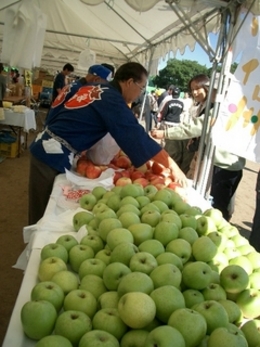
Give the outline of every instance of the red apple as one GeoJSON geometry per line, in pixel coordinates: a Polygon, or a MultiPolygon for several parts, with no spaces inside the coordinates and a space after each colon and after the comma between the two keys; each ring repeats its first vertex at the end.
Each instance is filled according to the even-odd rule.
{"type": "Polygon", "coordinates": [[[131,164],[131,163],[130,159],[126,156],[121,156],[117,158],[116,158],[113,163],[119,168],[123,168],[126,169],[130,168],[131,164]]]}
{"type": "Polygon", "coordinates": [[[125,170],[121,171],[121,173],[122,177],[126,177],[130,178],[131,176],[130,175],[130,171],[128,170],[125,170]]]}
{"type": "Polygon", "coordinates": [[[162,183],[158,183],[154,185],[158,190],[160,190],[166,188],[166,185],[162,183]]]}
{"type": "Polygon", "coordinates": [[[157,184],[161,184],[165,185],[165,178],[157,176],[157,177],[150,181],[151,184],[155,186],[157,184]]]}
{"type": "Polygon", "coordinates": [[[114,175],[113,182],[115,185],[117,181],[117,180],[122,177],[122,176],[121,172],[117,171],[116,171],[114,175]]]}
{"type": "Polygon", "coordinates": [[[173,182],[171,182],[166,186],[169,188],[173,190],[175,190],[177,186],[178,187],[182,187],[181,186],[179,183],[175,182],[171,181],[173,182]]]}
{"type": "Polygon", "coordinates": [[[131,173],[130,177],[133,181],[139,178],[145,178],[145,174],[143,172],[136,170],[132,172],[131,173]]]}
{"type": "Polygon", "coordinates": [[[85,172],[85,176],[90,179],[94,179],[99,177],[101,175],[102,171],[100,167],[98,166],[96,166],[92,164],[93,165],[88,165],[86,168],[85,172]]]}
{"type": "Polygon", "coordinates": [[[76,168],[76,172],[83,176],[85,176],[85,171],[88,165],[89,165],[89,161],[86,157],[82,157],[78,160],[76,168]]]}
{"type": "Polygon", "coordinates": [[[122,177],[118,179],[115,184],[117,186],[124,186],[128,184],[131,184],[132,182],[132,180],[130,178],[126,177],[122,177]]]}
{"type": "Polygon", "coordinates": [[[153,173],[157,175],[161,174],[165,168],[164,166],[156,162],[153,162],[152,167],[152,169],[151,167],[153,173]]]}
{"type": "Polygon", "coordinates": [[[146,179],[142,177],[138,178],[133,181],[133,183],[138,184],[139,184],[144,187],[146,187],[149,183],[150,182],[146,179]]]}

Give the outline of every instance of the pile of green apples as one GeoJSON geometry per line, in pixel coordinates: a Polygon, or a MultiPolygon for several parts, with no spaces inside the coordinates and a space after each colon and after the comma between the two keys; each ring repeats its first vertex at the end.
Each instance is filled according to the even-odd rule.
{"type": "Polygon", "coordinates": [[[24,304],[21,311],[21,320],[24,332],[31,339],[37,340],[36,347],[207,347],[260,347],[260,256],[236,228],[224,220],[219,210],[211,208],[203,212],[199,207],[189,205],[174,191],[168,188],[159,190],[151,185],[144,187],[137,184],[130,184],[123,186],[117,186],[108,191],[102,187],[96,187],[89,193],[81,197],[79,204],[84,210],[74,213],[73,222],[76,234],[83,227],[89,232],[78,241],[73,235],[61,235],[56,242],[43,247],[41,251],[41,260],[38,271],[38,282],[31,291],[31,300],[24,304]]]}

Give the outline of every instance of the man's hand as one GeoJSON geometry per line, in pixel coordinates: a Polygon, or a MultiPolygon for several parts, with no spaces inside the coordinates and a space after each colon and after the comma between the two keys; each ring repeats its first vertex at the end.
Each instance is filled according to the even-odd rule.
{"type": "Polygon", "coordinates": [[[155,129],[151,130],[151,136],[156,139],[163,139],[164,137],[164,130],[160,130],[155,129]]]}
{"type": "Polygon", "coordinates": [[[174,165],[170,167],[171,173],[173,177],[173,181],[180,184],[183,188],[187,188],[188,184],[187,177],[185,175],[177,165],[174,165]]]}

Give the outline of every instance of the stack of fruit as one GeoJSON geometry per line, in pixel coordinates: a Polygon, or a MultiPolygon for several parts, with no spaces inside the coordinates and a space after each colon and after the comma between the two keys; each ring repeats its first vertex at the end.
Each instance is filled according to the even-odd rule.
{"type": "Polygon", "coordinates": [[[136,183],[140,184],[144,187],[150,184],[155,186],[159,190],[168,187],[175,189],[175,188],[179,189],[181,185],[174,183],[174,178],[170,174],[169,170],[159,164],[155,162],[150,161],[138,168],[135,168],[132,164],[128,156],[121,150],[112,160],[109,165],[96,165],[92,162],[85,156],[83,156],[78,160],[77,165],[76,172],[81,175],[87,177],[85,178],[94,179],[99,178],[102,172],[109,168],[113,168],[115,171],[113,182],[114,184],[119,186],[124,185],[131,183],[136,183]]]}
{"type": "Polygon", "coordinates": [[[38,340],[36,347],[70,346],[89,347],[172,347],[260,347],[260,256],[239,233],[237,229],[223,219],[220,211],[212,209],[202,212],[199,207],[191,206],[174,191],[168,188],[159,190],[153,186],[145,187],[135,184],[129,184],[124,186],[117,186],[108,192],[102,187],[97,187],[80,199],[80,205],[87,210],[75,213],[73,220],[75,232],[86,225],[89,233],[78,242],[72,235],[62,235],[55,243],[46,245],[41,252],[41,261],[38,271],[39,281],[31,291],[31,300],[24,304],[21,313],[21,321],[25,334],[32,339],[38,340]]]}

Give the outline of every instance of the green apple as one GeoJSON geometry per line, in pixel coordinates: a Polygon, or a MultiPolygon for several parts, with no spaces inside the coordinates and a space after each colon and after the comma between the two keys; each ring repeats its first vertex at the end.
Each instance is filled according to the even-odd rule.
{"type": "Polygon", "coordinates": [[[115,194],[115,192],[110,190],[110,191],[105,192],[105,193],[102,198],[102,199],[99,200],[99,202],[103,199],[108,200],[111,196],[115,194]]]}
{"type": "Polygon", "coordinates": [[[137,223],[129,226],[128,229],[132,234],[134,239],[134,243],[137,247],[138,246],[143,242],[147,240],[151,240],[153,238],[154,230],[151,225],[144,223],[137,223]]]}
{"type": "Polygon", "coordinates": [[[110,190],[113,192],[119,195],[122,188],[122,186],[115,186],[110,190]]]}
{"type": "Polygon", "coordinates": [[[117,213],[117,217],[120,217],[122,213],[126,212],[130,212],[134,213],[138,216],[142,215],[141,214],[141,212],[138,207],[137,207],[133,204],[126,204],[122,205],[118,210],[117,213]]]}
{"type": "Polygon", "coordinates": [[[92,212],[95,216],[98,213],[104,212],[106,209],[110,209],[109,208],[104,202],[100,202],[101,200],[95,204],[93,208],[92,212]]]}
{"type": "Polygon", "coordinates": [[[103,219],[100,223],[98,227],[98,231],[100,236],[105,243],[106,241],[106,239],[109,232],[113,229],[120,228],[122,227],[122,223],[117,219],[113,218],[106,218],[108,219],[103,219]]]}
{"type": "Polygon", "coordinates": [[[48,301],[53,304],[53,305],[56,309],[58,313],[62,307],[65,295],[61,287],[57,284],[53,282],[49,281],[44,281],[46,282],[41,282],[37,284],[32,288],[31,293],[31,300],[44,300],[48,301]]]}
{"type": "Polygon", "coordinates": [[[61,259],[66,263],[68,262],[68,253],[65,247],[60,244],[54,243],[50,243],[46,245],[41,249],[40,257],[41,255],[41,260],[43,260],[50,257],[57,257],[61,259]]]}
{"type": "Polygon", "coordinates": [[[142,292],[129,292],[122,296],[119,301],[118,305],[118,309],[119,315],[126,325],[133,329],[141,329],[148,325],[148,324],[152,322],[155,317],[156,311],[156,307],[154,302],[152,298],[148,295],[142,292]]]}
{"type": "Polygon", "coordinates": [[[77,212],[73,217],[72,223],[73,223],[74,230],[77,231],[84,225],[88,225],[89,223],[94,217],[92,213],[85,211],[79,211],[81,212],[77,212]]]}
{"type": "Polygon", "coordinates": [[[179,215],[186,213],[186,209],[187,211],[190,207],[190,205],[181,199],[177,202],[172,199],[171,204],[171,208],[179,215]]]}
{"type": "Polygon", "coordinates": [[[143,272],[149,275],[153,269],[157,267],[157,261],[155,257],[151,254],[147,252],[138,252],[131,257],[129,265],[130,270],[133,272],[137,271],[138,272],[143,272]]]}
{"type": "Polygon", "coordinates": [[[89,259],[94,257],[94,253],[93,249],[89,246],[85,245],[79,245],[81,244],[73,246],[69,252],[69,264],[70,264],[73,271],[78,272],[79,268],[81,264],[84,260],[89,259]]]}
{"type": "Polygon", "coordinates": [[[163,245],[158,240],[152,239],[153,240],[149,240],[143,241],[140,245],[139,243],[139,248],[138,246],[140,252],[147,252],[151,254],[156,258],[159,255],[165,252],[165,249],[163,245]]]}
{"type": "Polygon", "coordinates": [[[225,290],[218,284],[216,283],[210,283],[207,287],[202,290],[202,294],[203,294],[205,300],[213,300],[217,301],[221,300],[225,300],[227,297],[225,290]]]}
{"type": "Polygon", "coordinates": [[[229,265],[223,269],[220,274],[220,283],[221,285],[227,293],[236,294],[241,292],[245,289],[246,289],[249,283],[249,277],[247,273],[241,266],[237,265],[229,265]]]}
{"type": "Polygon", "coordinates": [[[114,248],[121,243],[125,242],[129,243],[133,243],[134,241],[134,239],[132,233],[127,229],[123,227],[121,228],[117,228],[110,231],[107,236],[107,244],[109,248],[113,251],[114,248]]]}
{"type": "Polygon", "coordinates": [[[238,246],[237,248],[241,255],[247,256],[248,255],[253,252],[255,252],[255,251],[254,247],[249,244],[245,244],[245,245],[238,246]]]}
{"type": "Polygon", "coordinates": [[[92,211],[94,206],[97,204],[97,199],[95,195],[91,193],[86,193],[88,194],[85,194],[81,197],[80,197],[79,201],[80,207],[89,211],[92,211]]]}
{"type": "Polygon", "coordinates": [[[142,207],[140,211],[142,216],[145,212],[150,211],[155,211],[160,212],[159,206],[158,208],[156,205],[157,204],[154,204],[151,202],[149,203],[143,207],[142,207]]]}
{"type": "Polygon", "coordinates": [[[139,188],[141,187],[137,185],[132,183],[133,184],[128,184],[122,187],[121,191],[120,192],[120,197],[123,198],[127,196],[131,196],[135,198],[139,196],[145,195],[144,194],[144,192],[139,188]]]}
{"type": "Polygon", "coordinates": [[[254,272],[249,275],[249,287],[257,290],[260,290],[260,272],[254,272]]]}
{"type": "Polygon", "coordinates": [[[158,240],[159,241],[165,246],[171,241],[177,238],[179,234],[179,230],[178,226],[174,223],[170,222],[162,221],[155,226],[154,233],[154,239],[158,240]]]}
{"type": "Polygon", "coordinates": [[[216,271],[213,269],[212,268],[211,279],[211,283],[216,284],[220,284],[220,274],[216,271]]]}
{"type": "Polygon", "coordinates": [[[98,307],[99,309],[112,308],[116,308],[117,310],[119,300],[119,296],[117,292],[118,291],[110,291],[103,293],[98,299],[98,307]]]}
{"type": "Polygon", "coordinates": [[[88,291],[92,293],[97,300],[99,296],[107,291],[103,279],[98,276],[90,274],[83,277],[80,284],[79,289],[83,289],[88,291]]]}
{"type": "Polygon", "coordinates": [[[98,346],[103,347],[101,346],[108,347],[119,347],[119,343],[117,339],[111,334],[105,331],[99,330],[93,330],[84,334],[79,343],[78,347],[91,347],[98,346]]]}
{"type": "Polygon", "coordinates": [[[152,347],[157,346],[164,347],[168,347],[174,344],[174,347],[186,347],[184,338],[180,332],[176,329],[170,326],[166,325],[162,326],[160,326],[151,331],[148,336],[145,342],[144,347],[152,347]]]}
{"type": "Polygon", "coordinates": [[[106,268],[106,263],[103,261],[99,259],[93,258],[89,258],[91,259],[87,259],[82,262],[79,268],[78,275],[79,273],[79,278],[82,279],[85,275],[92,274],[96,275],[102,278],[103,276],[104,269],[106,268]]]}
{"type": "Polygon", "coordinates": [[[50,281],[52,277],[55,273],[63,270],[67,270],[67,266],[65,262],[60,258],[56,257],[50,257],[48,258],[47,258],[42,261],[41,262],[38,269],[38,277],[41,282],[46,281],[50,281]]]}
{"type": "Polygon", "coordinates": [[[124,264],[117,262],[113,262],[115,263],[108,264],[103,273],[103,280],[105,285],[108,290],[116,291],[120,282],[124,276],[131,272],[130,268],[124,264]]]}
{"type": "Polygon", "coordinates": [[[147,274],[140,272],[130,272],[122,277],[119,283],[117,290],[119,297],[121,297],[125,294],[131,292],[140,292],[145,293],[149,295],[154,289],[154,284],[152,278],[147,275],[147,274]]]}
{"type": "Polygon", "coordinates": [[[138,223],[140,223],[140,219],[138,215],[136,213],[132,212],[123,212],[118,218],[122,224],[123,229],[124,228],[127,228],[132,225],[138,223]]]}
{"type": "Polygon", "coordinates": [[[187,288],[198,290],[202,290],[208,286],[210,284],[211,280],[211,275],[212,271],[210,267],[210,266],[205,263],[200,261],[195,261],[197,262],[193,262],[186,264],[182,272],[182,280],[184,284],[187,288]]]}
{"type": "Polygon", "coordinates": [[[138,196],[140,197],[136,197],[137,202],[139,203],[139,207],[140,209],[145,206],[151,202],[149,198],[147,197],[149,196],[138,196]]]}
{"type": "Polygon", "coordinates": [[[68,311],[72,310],[77,311],[81,311],[83,312],[92,319],[97,310],[97,301],[93,294],[91,292],[81,289],[75,289],[77,290],[73,290],[66,295],[64,302],[64,311],[68,311]]]}
{"type": "Polygon", "coordinates": [[[223,253],[227,256],[228,260],[230,260],[237,257],[241,255],[239,251],[236,247],[232,248],[233,247],[229,247],[225,249],[224,249],[223,253]]]}
{"type": "Polygon", "coordinates": [[[162,286],[152,291],[150,295],[153,300],[154,300],[156,307],[156,318],[157,318],[162,322],[166,324],[167,324],[169,318],[172,313],[176,310],[180,308],[184,308],[185,306],[185,301],[183,296],[180,290],[175,287],[170,285],[165,285],[167,286],[162,286]]]}
{"type": "Polygon", "coordinates": [[[116,212],[118,211],[121,206],[121,199],[119,195],[117,194],[113,194],[113,195],[109,197],[106,203],[106,204],[108,207],[116,212]]]}
{"type": "Polygon", "coordinates": [[[110,260],[112,252],[111,250],[107,249],[104,248],[104,249],[98,252],[95,256],[96,259],[99,259],[102,260],[107,266],[110,262],[110,260]]]}
{"type": "Polygon", "coordinates": [[[168,252],[164,252],[164,253],[159,254],[156,258],[158,265],[168,264],[172,264],[176,266],[182,271],[183,267],[183,264],[181,259],[176,255],[172,253],[168,252]]]}
{"type": "Polygon", "coordinates": [[[177,239],[169,242],[166,247],[166,252],[170,252],[176,255],[181,259],[183,264],[185,264],[190,258],[192,254],[192,248],[189,242],[183,239],[177,239]]]}
{"type": "Polygon", "coordinates": [[[156,267],[150,274],[151,279],[153,280],[154,286],[156,288],[168,285],[175,286],[173,287],[179,288],[180,284],[181,284],[182,276],[181,272],[178,267],[172,264],[164,264],[156,267]]]}
{"type": "Polygon", "coordinates": [[[117,218],[117,216],[114,210],[113,210],[108,207],[106,209],[100,212],[96,213],[95,212],[95,217],[96,217],[98,221],[98,226],[102,220],[109,218],[117,218]]]}
{"type": "Polygon", "coordinates": [[[184,338],[185,342],[185,347],[196,347],[206,335],[207,329],[207,323],[203,315],[194,310],[187,308],[180,308],[172,312],[168,320],[168,325],[176,329],[181,333],[184,338]]]}
{"type": "Polygon", "coordinates": [[[161,218],[161,216],[160,212],[153,210],[148,210],[142,214],[141,218],[141,222],[144,223],[151,225],[153,227],[155,227],[159,222],[161,218]]]}
{"type": "Polygon", "coordinates": [[[69,235],[63,235],[59,237],[56,241],[56,243],[63,245],[66,249],[68,253],[72,247],[78,244],[78,242],[74,236],[67,234],[69,235]]]}
{"type": "Polygon", "coordinates": [[[211,218],[215,224],[218,230],[219,226],[221,226],[223,218],[222,212],[219,210],[215,208],[210,208],[205,211],[204,211],[203,215],[211,218]]]}
{"type": "Polygon", "coordinates": [[[107,332],[113,335],[114,336],[119,340],[121,339],[123,335],[127,332],[127,326],[120,317],[117,309],[115,308],[106,308],[98,311],[93,318],[92,322],[93,328],[93,330],[102,330],[107,332]]]}
{"type": "Polygon", "coordinates": [[[95,217],[88,223],[87,227],[88,229],[91,228],[92,230],[96,230],[97,232],[100,221],[95,217]]]}
{"type": "Polygon", "coordinates": [[[140,329],[141,330],[137,330],[133,329],[129,331],[122,337],[122,338],[120,342],[120,347],[143,347],[145,343],[147,337],[149,333],[148,331],[140,329]]]}
{"type": "Polygon", "coordinates": [[[200,343],[197,347],[207,347],[208,345],[207,346],[209,336],[207,334],[202,340],[200,343]]]}
{"type": "Polygon", "coordinates": [[[59,346],[66,347],[72,347],[72,345],[70,341],[66,338],[62,336],[56,335],[51,335],[44,337],[39,341],[36,343],[35,347],[61,347],[59,346]]]}
{"type": "Polygon", "coordinates": [[[234,333],[229,331],[229,329],[224,327],[220,327],[220,328],[215,329],[209,337],[207,346],[210,347],[220,347],[218,346],[225,347],[248,347],[248,344],[244,336],[240,334],[234,333]]]}
{"type": "Polygon", "coordinates": [[[137,199],[138,198],[135,198],[131,196],[127,196],[123,198],[122,197],[121,203],[121,207],[125,205],[126,205],[130,204],[135,206],[135,207],[139,209],[140,207],[140,205],[137,199]]]}
{"type": "Polygon", "coordinates": [[[110,259],[110,263],[116,262],[120,262],[128,266],[132,257],[138,252],[138,247],[132,243],[128,242],[123,242],[119,244],[113,249],[110,259]]]}
{"type": "Polygon", "coordinates": [[[96,235],[87,235],[83,237],[80,242],[81,245],[85,245],[89,246],[93,249],[94,253],[95,254],[104,248],[104,243],[101,237],[96,235]]]}
{"type": "Polygon", "coordinates": [[[210,232],[207,236],[213,241],[213,242],[217,247],[218,248],[218,252],[220,252],[224,250],[226,246],[227,240],[228,242],[228,237],[223,233],[221,233],[217,231],[210,232]]]}
{"type": "Polygon", "coordinates": [[[51,281],[55,283],[61,287],[65,295],[69,293],[72,289],[73,290],[77,289],[79,285],[79,281],[78,278],[75,273],[72,272],[67,270],[63,270],[56,273],[52,276],[51,281]]]}
{"type": "Polygon", "coordinates": [[[150,200],[151,200],[150,198],[152,198],[158,190],[154,185],[149,184],[145,187],[144,188],[144,195],[149,197],[150,200]]]}
{"type": "Polygon", "coordinates": [[[207,236],[200,236],[192,245],[192,255],[194,256],[195,260],[200,261],[207,262],[213,259],[214,257],[217,253],[217,247],[211,239],[207,236]]]}
{"type": "Polygon", "coordinates": [[[163,202],[169,207],[171,204],[172,199],[172,195],[170,191],[166,189],[161,189],[156,192],[152,200],[154,201],[158,200],[163,202]]]}
{"type": "Polygon", "coordinates": [[[180,218],[182,222],[182,228],[189,227],[190,227],[196,230],[197,226],[197,218],[196,220],[195,216],[192,216],[188,214],[185,213],[180,215],[180,218]]]}
{"type": "Polygon", "coordinates": [[[44,337],[51,334],[53,330],[57,317],[57,312],[55,307],[49,301],[43,300],[38,300],[34,301],[29,301],[25,303],[22,307],[21,312],[21,321],[24,333],[30,338],[35,340],[39,340],[44,337]]]}
{"type": "Polygon", "coordinates": [[[187,289],[182,292],[182,293],[185,300],[185,304],[187,308],[191,308],[195,305],[204,301],[204,297],[202,293],[200,291],[193,289],[187,289]]]}
{"type": "Polygon", "coordinates": [[[250,260],[253,270],[256,270],[260,268],[260,253],[259,253],[255,251],[252,252],[248,254],[247,253],[247,258],[250,260]]]}
{"type": "Polygon", "coordinates": [[[238,265],[242,267],[248,274],[249,275],[253,272],[253,268],[251,263],[249,259],[245,256],[240,255],[240,256],[230,259],[229,264],[236,265],[238,265]]]}
{"type": "Polygon", "coordinates": [[[207,300],[194,306],[193,309],[201,314],[205,319],[207,323],[207,334],[209,335],[216,329],[220,327],[227,327],[229,322],[228,314],[222,305],[216,301],[212,300],[207,300]]]}
{"type": "Polygon", "coordinates": [[[84,312],[80,311],[72,310],[68,310],[60,314],[57,319],[55,325],[55,334],[63,336],[67,338],[73,344],[71,345],[77,346],[81,338],[84,334],[92,329],[92,325],[91,320],[84,312]]]}
{"type": "Polygon", "coordinates": [[[166,210],[168,211],[163,211],[165,212],[161,214],[161,221],[171,222],[176,224],[180,230],[182,227],[182,223],[180,218],[178,214],[171,210],[166,210]]]}
{"type": "Polygon", "coordinates": [[[234,242],[236,247],[239,247],[244,245],[248,245],[249,243],[247,239],[239,233],[235,235],[232,238],[232,239],[234,242]]]}
{"type": "Polygon", "coordinates": [[[260,345],[260,322],[258,319],[255,319],[247,321],[242,325],[241,329],[244,334],[246,339],[248,343],[248,347],[255,347],[260,345]]]}
{"type": "Polygon", "coordinates": [[[107,191],[103,186],[97,186],[93,188],[91,193],[95,196],[97,200],[100,200],[104,195],[107,191]]]}
{"type": "Polygon", "coordinates": [[[210,233],[211,232],[217,231],[216,225],[215,224],[212,218],[204,215],[201,215],[197,220],[197,230],[196,228],[197,233],[201,236],[202,235],[206,235],[210,233]]]}
{"type": "Polygon", "coordinates": [[[249,288],[245,290],[240,293],[239,294],[236,300],[236,302],[243,314],[244,318],[251,319],[255,319],[259,317],[260,307],[260,292],[257,290],[249,288]]]}
{"type": "Polygon", "coordinates": [[[188,208],[185,212],[187,214],[194,216],[198,216],[202,215],[202,211],[200,207],[196,206],[192,206],[188,208]]]}
{"type": "Polygon", "coordinates": [[[160,213],[162,213],[164,211],[169,209],[168,205],[162,201],[158,200],[153,200],[152,204],[153,204],[158,208],[160,213]]]}
{"type": "Polygon", "coordinates": [[[220,272],[228,265],[229,265],[229,261],[225,253],[219,252],[214,256],[214,258],[213,259],[208,262],[207,262],[213,270],[219,273],[220,272]]]}
{"type": "Polygon", "coordinates": [[[224,300],[222,300],[222,299],[218,301],[225,309],[228,315],[230,323],[237,324],[241,323],[242,319],[243,319],[242,312],[239,307],[236,303],[228,299],[224,300]]]}
{"type": "Polygon", "coordinates": [[[199,237],[195,229],[194,229],[190,227],[186,227],[179,230],[179,236],[177,236],[181,239],[183,239],[190,243],[192,245],[198,238],[199,237]]]}

